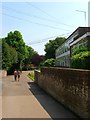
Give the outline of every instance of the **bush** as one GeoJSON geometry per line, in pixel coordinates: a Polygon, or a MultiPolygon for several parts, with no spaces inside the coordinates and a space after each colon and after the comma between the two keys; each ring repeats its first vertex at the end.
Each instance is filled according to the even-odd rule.
{"type": "Polygon", "coordinates": [[[41,63],[41,66],[45,66],[52,67],[55,65],[55,59],[53,58],[49,59],[48,58],[45,62],[41,63]]]}
{"type": "Polygon", "coordinates": [[[89,48],[85,46],[81,46],[80,48],[76,48],[72,54],[73,55],[79,54],[80,52],[89,51],[90,49],[89,48]]]}
{"type": "Polygon", "coordinates": [[[90,69],[89,62],[90,64],[90,51],[84,51],[82,52],[81,52],[72,56],[71,61],[71,67],[74,68],[86,69],[90,69]]]}

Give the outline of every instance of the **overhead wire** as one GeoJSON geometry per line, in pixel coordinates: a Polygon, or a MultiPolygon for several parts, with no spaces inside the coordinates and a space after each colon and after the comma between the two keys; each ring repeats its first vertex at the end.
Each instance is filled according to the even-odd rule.
{"type": "Polygon", "coordinates": [[[42,43],[47,41],[53,38],[62,37],[62,36],[67,37],[65,36],[71,33],[70,31],[69,33],[58,35],[46,38],[40,40],[29,42],[31,43],[27,43],[27,45],[30,45],[42,43]]]}
{"type": "MultiPolygon", "coordinates": [[[[31,21],[32,20],[23,19],[19,17],[17,17],[4,13],[3,14],[3,15],[7,15],[6,16],[14,18],[18,20],[27,21],[27,22],[35,24],[46,27],[56,29],[67,31],[71,31],[66,29],[65,29],[53,26],[52,26],[45,24],[40,23],[31,21]]],[[[1,13],[0,12],[0,14],[1,14],[1,13]]]]}
{"type": "Polygon", "coordinates": [[[63,23],[57,20],[59,19],[55,17],[50,14],[49,14],[45,11],[38,7],[37,7],[30,2],[28,2],[25,0],[27,4],[42,12],[47,15],[51,18],[53,18],[53,19],[57,21],[55,22],[58,22],[60,24],[71,27],[76,27],[74,26],[63,23]]]}
{"type": "MultiPolygon", "coordinates": [[[[44,42],[49,39],[61,36],[66,35],[72,33],[70,32],[68,33],[56,36],[45,38],[41,40],[32,42],[26,45],[28,45],[36,44],[44,42]]],[[[4,13],[6,16],[13,17],[19,20],[23,20],[21,18],[15,17],[4,13]]],[[[26,20],[26,19],[25,18],[25,20],[26,20]]],[[[49,27],[50,27],[50,26],[49,25],[49,27]]]]}
{"type": "Polygon", "coordinates": [[[14,9],[9,7],[3,6],[3,8],[7,10],[11,10],[19,14],[19,13],[22,14],[26,15],[27,16],[36,18],[41,20],[53,22],[53,23],[57,24],[61,25],[59,24],[70,27],[75,27],[70,25],[69,25],[62,23],[61,23],[58,21],[53,20],[45,18],[46,17],[41,17],[34,15],[33,15],[29,13],[24,12],[17,10],[14,9]]]}
{"type": "MultiPolygon", "coordinates": [[[[61,28],[48,25],[35,22],[25,19],[24,19],[17,17],[4,13],[3,14],[9,17],[15,18],[16,19],[25,21],[30,22],[34,24],[43,25],[43,26],[52,28],[56,29],[60,29],[68,31],[70,30],[63,29],[61,28]]],[[[53,22],[55,22],[56,24],[56,21],[55,21],[41,17],[39,17],[35,15],[31,15],[25,12],[20,11],[7,7],[5,7],[3,8],[8,10],[9,9],[19,14],[20,13],[25,15],[34,17],[39,19],[46,20],[53,22]]],[[[44,42],[47,40],[52,38],[61,36],[60,34],[59,36],[55,36],[47,38],[37,41],[32,42],[27,45],[38,44],[44,42]]],[[[40,9],[38,9],[44,12],[45,14],[50,15],[48,14],[42,10],[40,9]]],[[[68,26],[73,27],[73,26],[65,24],[62,24],[68,26]]],[[[71,32],[70,33],[62,34],[63,35],[70,34],[71,32]]],[[[57,23],[60,24],[58,21],[57,23]]],[[[52,17],[52,16],[51,15],[51,17],[52,17]]]]}

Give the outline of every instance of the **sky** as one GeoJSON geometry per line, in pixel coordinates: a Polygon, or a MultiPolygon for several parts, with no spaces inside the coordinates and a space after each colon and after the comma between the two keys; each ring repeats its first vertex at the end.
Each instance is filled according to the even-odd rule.
{"type": "Polygon", "coordinates": [[[22,35],[24,41],[26,45],[30,46],[41,55],[44,55],[45,53],[44,48],[45,50],[45,44],[48,43],[49,40],[52,40],[56,38],[57,37],[66,37],[66,38],[76,29],[81,26],[82,27],[83,25],[83,27],[87,26],[88,20],[88,1],[90,0],[76,0],[72,2],[73,1],[67,0],[63,0],[63,2],[58,0],[47,0],[43,1],[37,0],[39,1],[33,0],[3,0],[3,3],[1,0],[0,5],[0,22],[2,27],[0,29],[0,38],[5,37],[6,37],[9,32],[12,31],[12,32],[16,30],[20,31],[22,35]],[[85,13],[86,15],[86,21],[85,18],[85,13]]]}

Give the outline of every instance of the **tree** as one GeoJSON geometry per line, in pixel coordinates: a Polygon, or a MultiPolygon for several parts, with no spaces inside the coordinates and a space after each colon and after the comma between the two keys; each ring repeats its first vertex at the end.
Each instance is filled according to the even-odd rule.
{"type": "Polygon", "coordinates": [[[37,66],[39,66],[40,62],[42,62],[43,61],[42,56],[41,58],[39,54],[34,54],[32,57],[32,61],[31,59],[32,63],[33,64],[37,66]]]}
{"type": "Polygon", "coordinates": [[[33,55],[38,53],[35,51],[34,50],[32,47],[28,46],[26,46],[26,47],[28,51],[28,57],[26,59],[27,63],[30,63],[33,55]]]}
{"type": "Polygon", "coordinates": [[[13,49],[14,47],[17,52],[18,54],[18,62],[17,66],[20,68],[22,68],[24,59],[28,57],[28,51],[23,40],[21,33],[19,31],[16,31],[8,33],[7,37],[5,39],[8,45],[13,47],[13,49]]]}
{"type": "Polygon", "coordinates": [[[26,57],[24,61],[24,65],[23,69],[28,69],[26,68],[30,67],[31,61],[32,63],[32,58],[34,54],[37,54],[36,50],[35,52],[34,49],[32,47],[28,46],[26,46],[28,53],[27,59],[26,57]]]}
{"type": "Polygon", "coordinates": [[[5,39],[2,39],[2,68],[8,70],[13,66],[14,63],[15,65],[18,61],[18,56],[16,50],[10,46],[6,43],[5,39]]]}
{"type": "Polygon", "coordinates": [[[26,70],[26,66],[30,65],[32,58],[34,54],[36,54],[38,53],[34,51],[34,49],[28,46],[26,46],[23,40],[21,33],[19,31],[15,31],[13,32],[9,32],[7,36],[8,37],[3,38],[3,69],[5,69],[9,71],[10,71],[10,73],[15,69],[20,69],[25,68],[26,70]]]}
{"type": "Polygon", "coordinates": [[[58,37],[54,40],[49,40],[49,44],[48,42],[45,46],[45,50],[46,54],[45,55],[46,59],[55,58],[55,50],[65,42],[66,38],[62,37],[58,37]]]}

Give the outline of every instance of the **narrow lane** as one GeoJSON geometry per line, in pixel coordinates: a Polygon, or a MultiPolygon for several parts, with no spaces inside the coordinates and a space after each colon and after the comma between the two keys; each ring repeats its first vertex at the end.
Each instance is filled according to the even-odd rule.
{"type": "Polygon", "coordinates": [[[23,74],[21,76],[21,80],[16,82],[14,81],[13,76],[9,76],[5,78],[3,78],[2,93],[3,97],[2,95],[2,114],[3,118],[50,118],[50,116],[48,114],[39,103],[32,93],[30,92],[29,87],[27,83],[31,81],[23,74]]]}
{"type": "Polygon", "coordinates": [[[16,82],[14,80],[13,76],[4,77],[3,79],[2,92],[2,114],[3,118],[77,118],[74,114],[66,109],[51,97],[47,94],[41,89],[33,82],[28,78],[26,76],[27,72],[23,72],[21,76],[21,80],[16,82]]]}

